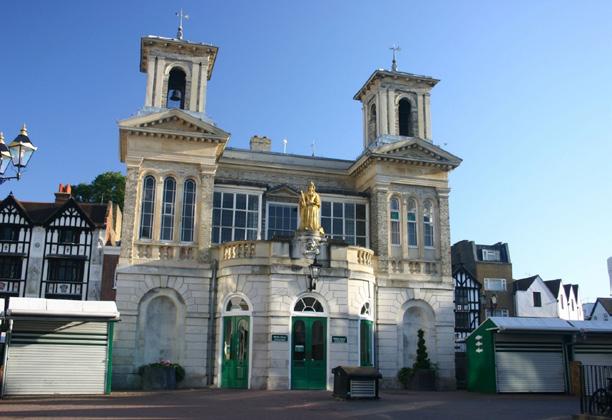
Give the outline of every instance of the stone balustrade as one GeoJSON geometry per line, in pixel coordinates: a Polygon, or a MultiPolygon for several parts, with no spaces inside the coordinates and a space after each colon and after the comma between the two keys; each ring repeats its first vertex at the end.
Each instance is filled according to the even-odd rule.
{"type": "Polygon", "coordinates": [[[253,258],[256,253],[256,242],[252,241],[237,241],[223,244],[221,248],[221,257],[223,261],[242,258],[253,258]]]}
{"type": "Polygon", "coordinates": [[[171,261],[193,261],[197,259],[197,246],[192,245],[172,244],[139,243],[138,243],[137,242],[135,252],[135,259],[145,259],[171,261]]]}

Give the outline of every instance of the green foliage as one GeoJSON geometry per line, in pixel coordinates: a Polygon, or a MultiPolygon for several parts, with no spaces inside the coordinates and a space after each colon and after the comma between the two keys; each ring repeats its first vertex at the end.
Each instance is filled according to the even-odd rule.
{"type": "Polygon", "coordinates": [[[185,377],[186,373],[184,368],[180,364],[172,362],[168,360],[160,360],[159,362],[149,363],[150,364],[140,366],[138,370],[138,374],[142,377],[145,367],[166,367],[166,368],[170,367],[175,369],[176,381],[177,383],[182,381],[185,377]]]}
{"type": "Polygon", "coordinates": [[[72,194],[77,201],[93,203],[104,203],[111,201],[123,208],[125,189],[125,176],[119,172],[104,172],[96,177],[90,184],[82,183],[72,187],[72,194]]]}
{"type": "Polygon", "coordinates": [[[418,329],[418,336],[417,349],[416,360],[413,366],[413,370],[420,369],[432,369],[432,364],[428,357],[427,348],[425,344],[424,333],[423,329],[418,329]]]}
{"type": "Polygon", "coordinates": [[[410,380],[414,374],[413,369],[405,367],[404,367],[399,370],[397,377],[398,381],[402,384],[404,388],[407,388],[410,381],[410,380]]]}

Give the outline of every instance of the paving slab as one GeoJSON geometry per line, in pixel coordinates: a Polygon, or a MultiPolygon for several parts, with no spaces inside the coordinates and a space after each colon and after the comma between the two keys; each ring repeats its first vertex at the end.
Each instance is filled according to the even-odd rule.
{"type": "Polygon", "coordinates": [[[61,418],[98,419],[103,418],[148,419],[183,418],[202,419],[288,419],[292,420],[343,419],[351,418],[370,419],[489,419],[493,420],[516,419],[524,420],[539,419],[545,420],[569,419],[580,411],[578,397],[562,395],[535,395],[531,394],[513,395],[487,395],[464,392],[424,392],[392,391],[382,392],[380,400],[362,400],[348,401],[334,399],[329,391],[274,391],[200,389],[159,392],[115,392],[109,396],[84,397],[80,396],[24,397],[0,400],[0,418],[61,418]]]}

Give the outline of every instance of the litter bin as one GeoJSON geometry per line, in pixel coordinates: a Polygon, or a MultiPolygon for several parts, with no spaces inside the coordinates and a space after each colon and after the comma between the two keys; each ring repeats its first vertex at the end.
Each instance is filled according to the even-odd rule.
{"type": "Polygon", "coordinates": [[[332,369],[334,376],[334,381],[333,396],[346,399],[361,398],[365,398],[378,399],[379,381],[382,376],[376,368],[372,367],[342,366],[338,366],[332,369]]]}

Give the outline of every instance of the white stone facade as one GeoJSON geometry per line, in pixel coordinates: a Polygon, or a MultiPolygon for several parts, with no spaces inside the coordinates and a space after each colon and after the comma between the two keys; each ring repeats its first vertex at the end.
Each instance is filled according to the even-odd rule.
{"type": "Polygon", "coordinates": [[[364,140],[368,148],[354,161],[279,154],[266,151],[267,145],[249,150],[226,149],[229,136],[202,113],[205,99],[193,106],[194,98],[205,98],[205,83],[195,84],[189,71],[196,62],[201,75],[211,73],[216,47],[148,36],[143,40],[142,67],[149,74],[146,107],[134,117],[120,122],[121,159],[128,167],[121,260],[117,272],[117,303],[123,319],[116,329],[113,381],[116,388],[138,388],[138,366],[164,358],[184,365],[187,375],[181,386],[228,386],[226,357],[236,345],[228,341],[229,319],[244,319],[239,352],[246,362],[234,369],[240,379],[231,379],[243,387],[262,389],[284,389],[295,387],[296,320],[309,317],[324,319],[324,388],[331,388],[333,366],[362,364],[371,339],[371,363],[380,369],[386,386],[396,386],[397,370],[414,362],[418,329],[424,329],[430,359],[438,366],[439,388],[454,388],[454,349],[453,283],[451,275],[448,174],[461,160],[432,144],[428,93],[437,80],[405,73],[376,71],[355,97],[362,102],[376,96],[387,112],[377,120],[376,139],[364,140]],[[287,215],[295,214],[299,191],[314,181],[323,203],[321,219],[327,230],[318,261],[323,266],[315,290],[309,290],[309,266],[313,261],[301,255],[300,241],[291,234],[287,237],[271,231],[282,218],[272,215],[271,204],[287,215]],[[164,108],[170,93],[166,78],[178,61],[187,75],[189,99],[181,110],[164,108]],[[315,298],[320,307],[310,312],[298,311],[300,299],[315,298]],[[191,210],[187,181],[196,183],[193,217],[185,217],[191,210]],[[398,108],[403,97],[412,98],[410,113],[398,108]],[[411,136],[401,135],[399,125],[411,128],[411,136]],[[398,213],[390,212],[393,199],[398,201],[398,213]],[[186,227],[195,233],[184,241],[186,227]],[[157,65],[151,64],[152,50],[157,58],[157,65]],[[395,122],[399,114],[411,120],[395,122]]]}

